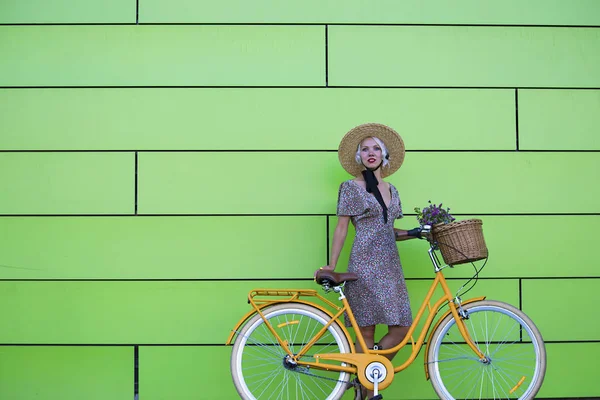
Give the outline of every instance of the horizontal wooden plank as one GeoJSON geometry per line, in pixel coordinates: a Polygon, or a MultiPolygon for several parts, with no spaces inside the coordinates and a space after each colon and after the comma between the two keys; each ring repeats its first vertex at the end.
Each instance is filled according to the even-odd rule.
{"type": "Polygon", "coordinates": [[[330,26],[328,33],[329,86],[416,86],[435,87],[440,86],[463,87],[600,87],[600,76],[594,72],[600,69],[600,32],[595,29],[578,28],[482,27],[377,26],[330,26]],[[559,60],[570,60],[566,64],[559,60]]]}
{"type": "MultiPolygon", "coordinates": [[[[163,400],[175,395],[178,399],[195,400],[200,392],[209,397],[233,398],[237,396],[231,380],[229,365],[231,348],[219,346],[182,347],[140,346],[140,395],[149,400],[163,400]],[[198,360],[213,360],[210,365],[198,364],[198,360]]],[[[546,345],[548,360],[546,377],[538,398],[552,398],[600,397],[600,391],[595,382],[596,369],[590,367],[600,355],[600,343],[551,343],[546,345]]],[[[429,382],[425,378],[423,366],[424,352],[421,352],[408,369],[395,375],[392,385],[383,392],[385,398],[396,399],[432,400],[437,399],[429,382]]],[[[407,355],[406,349],[399,351],[393,364],[399,364],[407,355]]],[[[352,399],[351,390],[343,399],[352,399]]]]}
{"type": "Polygon", "coordinates": [[[520,90],[519,95],[519,148],[523,150],[600,150],[600,139],[597,133],[600,122],[600,90],[520,90]]]}
{"type": "MultiPolygon", "coordinates": [[[[541,399],[550,398],[566,399],[587,398],[595,398],[600,397],[600,390],[596,381],[596,361],[600,354],[600,343],[546,343],[547,365],[546,375],[541,389],[536,397],[541,399]]],[[[432,400],[439,399],[434,393],[429,391],[431,383],[425,380],[423,369],[422,354],[420,354],[410,367],[394,376],[394,380],[391,386],[381,393],[388,399],[401,399],[432,400]]],[[[397,365],[402,358],[401,351],[393,363],[397,365]]]]}
{"type": "MultiPolygon", "coordinates": [[[[293,279],[310,277],[316,268],[326,263],[326,217],[248,217],[227,216],[223,217],[81,217],[77,218],[61,217],[6,217],[0,219],[0,252],[2,256],[0,279],[271,279],[293,279]],[[283,259],[286,267],[280,268],[283,259]]],[[[481,218],[490,258],[480,277],[485,278],[511,277],[598,277],[599,271],[587,259],[587,250],[593,246],[600,216],[472,216],[481,218]],[[548,252],[547,248],[558,248],[565,245],[568,251],[548,252]],[[528,240],[515,240],[515,232],[522,233],[528,240]],[[575,265],[579,267],[566,269],[563,265],[575,265]],[[556,227],[560,227],[561,235],[556,235],[556,227]]],[[[423,241],[411,241],[398,244],[406,278],[431,278],[433,270],[426,252],[428,245],[423,241]]],[[[473,270],[468,264],[445,271],[449,278],[463,278],[472,276],[473,270]]],[[[338,264],[338,270],[346,270],[353,232],[352,227],[338,264]]],[[[404,220],[396,222],[397,227],[406,229],[416,226],[416,222],[410,223],[412,216],[406,216],[404,220]]],[[[331,241],[336,220],[332,217],[329,224],[331,241]]]]}
{"type": "MultiPolygon", "coordinates": [[[[165,400],[174,396],[178,399],[187,400],[197,400],[199,392],[208,398],[223,398],[232,399],[238,396],[231,379],[230,364],[231,347],[206,346],[200,347],[168,347],[154,346],[150,347],[140,346],[140,397],[149,400],[165,400]],[[209,363],[198,364],[198,360],[213,360],[209,363]]],[[[383,392],[386,399],[395,399],[399,398],[419,400],[436,398],[430,383],[425,378],[423,365],[424,351],[417,358],[408,369],[395,376],[393,384],[383,392]]],[[[401,350],[396,357],[397,361],[407,358],[409,352],[401,350]]],[[[353,399],[353,391],[349,390],[342,399],[347,400],[353,399]]]]}
{"type": "MultiPolygon", "coordinates": [[[[139,184],[138,211],[142,214],[184,214],[191,213],[216,214],[335,214],[338,188],[341,181],[350,178],[339,165],[336,152],[253,152],[163,153],[140,153],[139,158],[139,184]],[[239,176],[241,170],[253,178],[206,180],[207,166],[218,167],[219,173],[226,177],[239,176]],[[211,190],[207,196],[207,184],[211,190]]],[[[450,153],[418,152],[408,153],[401,170],[389,179],[399,190],[406,212],[427,205],[428,200],[447,203],[456,214],[520,213],[599,213],[600,205],[594,198],[600,194],[600,188],[589,184],[597,179],[597,172],[600,168],[600,153],[485,153],[454,152],[450,153]]]]}
{"type": "MultiPolygon", "coordinates": [[[[77,218],[61,217],[0,217],[0,252],[2,256],[0,279],[232,279],[265,278],[284,279],[309,278],[314,270],[326,262],[326,217],[249,217],[226,216],[222,217],[81,217],[77,218]],[[281,268],[281,260],[285,260],[286,268],[281,268]]],[[[480,276],[484,278],[516,277],[600,277],[594,264],[587,261],[587,249],[594,247],[594,233],[598,228],[599,216],[475,216],[484,220],[483,230],[490,256],[488,263],[480,276]],[[569,251],[547,252],[547,248],[558,248],[565,246],[569,251]],[[515,232],[521,233],[528,240],[515,240],[515,232]],[[562,267],[569,264],[578,267],[566,269],[562,267]],[[556,227],[560,227],[561,235],[556,235],[556,227]]],[[[423,241],[409,241],[398,244],[406,278],[430,278],[433,272],[427,253],[428,245],[423,241]]],[[[353,231],[352,226],[338,264],[338,270],[345,270],[351,247],[353,231]]],[[[469,265],[446,270],[448,278],[472,277],[473,270],[469,265]]],[[[405,229],[417,226],[413,216],[407,216],[395,226],[405,229]]],[[[336,222],[334,216],[329,223],[331,241],[336,222]]]]}
{"type": "MultiPolygon", "coordinates": [[[[0,275],[1,279],[190,279],[307,278],[319,266],[326,262],[326,247],[325,217],[232,217],[162,217],[54,218],[8,217],[0,219],[2,265],[0,275]],[[281,268],[281,261],[286,259],[286,268],[281,268]],[[224,260],[222,254],[231,254],[224,260]]],[[[598,277],[598,271],[587,259],[587,249],[594,245],[594,234],[599,222],[598,216],[473,216],[483,219],[485,236],[490,258],[480,277],[598,277]],[[546,252],[547,248],[558,248],[564,245],[570,250],[558,253],[546,252]],[[515,231],[527,236],[528,240],[514,240],[515,231]],[[578,265],[578,268],[564,269],[567,264],[578,265]],[[561,235],[555,235],[555,228],[560,227],[561,235]]],[[[432,267],[426,254],[427,244],[423,240],[398,243],[405,274],[409,278],[427,278],[432,276],[432,267]]],[[[473,271],[469,265],[445,271],[449,277],[470,277],[473,271]]],[[[338,265],[339,270],[345,270],[351,246],[352,228],[338,265]]],[[[404,220],[396,222],[396,227],[409,228],[416,226],[416,222],[410,223],[412,216],[406,216],[404,220]]],[[[329,225],[332,239],[336,221],[332,218],[329,225]]]]}
{"type": "Polygon", "coordinates": [[[543,385],[537,397],[542,398],[559,398],[564,399],[587,398],[600,398],[600,387],[597,383],[598,360],[600,356],[600,343],[546,343],[547,357],[547,369],[543,385]]]}
{"type": "Polygon", "coordinates": [[[29,0],[25,1],[13,0],[5,0],[0,3],[0,24],[22,24],[27,23],[31,24],[58,23],[136,23],[136,6],[135,2],[119,0],[108,0],[101,2],[90,0],[83,1],[79,0],[57,0],[50,2],[42,0],[29,0]]]}
{"type": "Polygon", "coordinates": [[[303,152],[285,153],[256,152],[244,153],[175,153],[164,152],[160,153],[139,153],[139,174],[138,209],[140,214],[204,213],[209,214],[303,214],[320,213],[334,209],[337,192],[336,179],[328,175],[328,171],[335,171],[339,174],[341,169],[337,161],[337,155],[333,153],[307,153],[303,152]],[[223,179],[207,178],[207,168],[213,171],[217,168],[221,176],[231,178],[223,179]],[[234,179],[243,170],[246,178],[234,179]]]}
{"type": "MultiPolygon", "coordinates": [[[[204,393],[209,397],[233,398],[237,395],[231,381],[229,366],[230,348],[224,347],[142,347],[140,349],[140,358],[142,367],[140,371],[140,395],[151,400],[167,399],[171,395],[176,394],[178,399],[195,399],[199,393],[204,393]],[[197,360],[214,360],[210,368],[202,369],[202,373],[198,374],[199,367],[197,360]]],[[[595,369],[590,367],[590,360],[596,360],[600,355],[600,343],[552,343],[546,345],[548,360],[546,377],[538,398],[560,398],[599,397],[600,391],[595,383],[595,369]]],[[[424,352],[421,353],[408,369],[395,375],[392,385],[383,392],[385,398],[396,399],[412,399],[416,400],[437,399],[429,383],[425,378],[423,366],[424,352]]],[[[401,350],[396,357],[394,364],[399,364],[407,355],[405,350],[401,350]]],[[[343,399],[353,399],[352,394],[348,393],[343,399]]]]}
{"type": "MultiPolygon", "coordinates": [[[[589,262],[589,249],[594,247],[596,239],[595,233],[600,227],[600,216],[474,216],[457,216],[458,220],[477,218],[483,220],[483,231],[489,254],[488,262],[480,274],[481,278],[573,277],[600,277],[600,272],[594,263],[589,262]],[[548,251],[548,249],[566,249],[563,251],[548,251]],[[564,268],[565,265],[578,266],[575,268],[564,268]]],[[[427,278],[433,276],[433,267],[427,253],[429,246],[425,241],[412,240],[397,243],[405,276],[409,278],[427,278]]],[[[467,278],[472,276],[474,271],[470,263],[445,270],[446,277],[457,278],[467,278]]],[[[352,245],[354,230],[350,225],[349,234],[339,260],[338,267],[341,271],[346,269],[352,245]]],[[[402,229],[411,229],[419,225],[413,213],[394,223],[396,227],[402,229]]],[[[330,238],[333,238],[337,217],[330,217],[330,238]]],[[[475,264],[482,267],[482,261],[475,264]]]]}
{"type": "Polygon", "coordinates": [[[107,399],[124,400],[133,398],[134,362],[133,347],[92,347],[0,346],[0,398],[15,400],[57,400],[74,400],[84,398],[92,400],[103,400],[107,399]]]}
{"type": "Polygon", "coordinates": [[[0,178],[3,183],[3,194],[0,198],[0,214],[122,214],[134,212],[135,180],[135,165],[133,153],[88,153],[0,153],[0,178]]]}
{"type": "Polygon", "coordinates": [[[221,346],[182,347],[139,346],[140,360],[140,372],[139,376],[140,388],[140,398],[148,400],[163,400],[174,398],[185,400],[192,400],[201,398],[212,398],[233,399],[239,397],[232,381],[229,367],[230,363],[231,347],[221,346]]]}
{"type": "Polygon", "coordinates": [[[515,99],[514,90],[327,89],[307,88],[286,89],[192,88],[160,89],[121,89],[58,89],[0,90],[0,103],[4,105],[4,115],[0,122],[0,149],[15,150],[61,149],[82,150],[336,150],[342,135],[351,128],[367,121],[383,122],[397,129],[411,149],[430,150],[503,150],[516,149],[515,99]]]}
{"type": "MultiPolygon", "coordinates": [[[[8,281],[0,282],[0,313],[3,325],[7,328],[0,331],[0,343],[25,344],[221,344],[225,342],[231,330],[242,316],[250,310],[246,297],[250,290],[258,288],[286,288],[317,289],[322,293],[319,286],[314,283],[311,276],[305,281],[285,281],[159,282],[42,282],[8,281]]],[[[486,294],[491,298],[507,301],[513,304],[518,304],[518,284],[513,280],[483,281],[467,297],[473,297],[486,294]]],[[[427,281],[408,281],[413,313],[418,309],[431,283],[427,281]]],[[[339,303],[334,292],[327,296],[333,303],[339,303]]],[[[452,282],[452,288],[458,289],[459,282],[452,282]]]]}
{"type": "Polygon", "coordinates": [[[0,67],[0,86],[221,86],[225,85],[240,86],[313,86],[325,84],[325,28],[320,26],[125,26],[6,26],[0,27],[0,52],[4,56],[0,67]]]}
{"type": "Polygon", "coordinates": [[[252,5],[242,0],[230,0],[218,2],[199,2],[191,0],[176,0],[169,2],[162,2],[158,0],[141,0],[140,5],[140,22],[151,23],[187,22],[192,23],[362,23],[386,23],[455,24],[516,24],[539,25],[600,25],[600,5],[593,0],[577,0],[566,2],[559,0],[537,0],[529,1],[525,4],[516,0],[505,0],[501,2],[490,0],[464,0],[453,4],[443,0],[430,0],[425,5],[418,0],[404,1],[378,1],[376,5],[364,0],[313,0],[280,2],[276,0],[267,0],[252,5]]]}
{"type": "Polygon", "coordinates": [[[597,172],[600,168],[600,153],[468,153],[464,153],[426,153],[408,154],[401,170],[389,179],[399,190],[406,210],[411,211],[416,207],[425,207],[429,200],[449,206],[456,214],[521,213],[599,213],[600,204],[593,198],[600,193],[600,189],[588,184],[597,180],[597,172]]]}
{"type": "Polygon", "coordinates": [[[580,340],[600,340],[600,324],[597,319],[590,317],[596,313],[596,305],[600,299],[600,279],[578,280],[525,280],[522,285],[523,297],[523,310],[533,319],[546,341],[580,340]],[[557,323],[557,318],[568,320],[568,329],[565,329],[565,324],[557,323]]]}
{"type": "Polygon", "coordinates": [[[6,217],[0,219],[0,255],[0,279],[234,279],[309,278],[314,270],[326,263],[326,217],[88,217],[71,218],[67,217],[6,217]]]}
{"type": "MultiPolygon", "coordinates": [[[[0,388],[3,397],[20,400],[33,398],[48,399],[62,398],[69,399],[80,398],[81,392],[90,391],[90,399],[100,399],[106,396],[117,399],[129,398],[133,380],[132,348],[90,347],[33,347],[3,346],[0,362],[3,384],[0,388]]],[[[180,347],[140,346],[140,396],[149,399],[165,399],[175,395],[180,399],[196,399],[199,392],[209,396],[234,397],[235,393],[230,377],[229,362],[231,348],[222,346],[180,347]],[[210,365],[198,364],[198,360],[214,360],[210,365]]],[[[596,343],[548,343],[546,347],[549,362],[545,380],[538,397],[596,397],[600,394],[594,380],[595,369],[589,367],[589,360],[597,359],[600,354],[600,345],[596,343]]],[[[423,352],[407,370],[395,376],[394,382],[384,393],[389,397],[400,396],[407,399],[434,399],[430,383],[425,380],[422,366],[423,352]]],[[[397,362],[405,358],[406,351],[402,350],[396,358],[397,362]]]]}

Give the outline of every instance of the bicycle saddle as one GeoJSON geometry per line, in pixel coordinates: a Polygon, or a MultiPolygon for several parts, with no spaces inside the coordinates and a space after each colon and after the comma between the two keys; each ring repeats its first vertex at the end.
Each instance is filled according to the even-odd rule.
{"type": "Polygon", "coordinates": [[[318,270],[315,279],[318,284],[322,285],[327,282],[328,282],[330,286],[338,286],[345,282],[350,281],[354,281],[358,280],[358,276],[354,273],[349,272],[341,273],[337,273],[332,271],[324,270],[318,270]]]}

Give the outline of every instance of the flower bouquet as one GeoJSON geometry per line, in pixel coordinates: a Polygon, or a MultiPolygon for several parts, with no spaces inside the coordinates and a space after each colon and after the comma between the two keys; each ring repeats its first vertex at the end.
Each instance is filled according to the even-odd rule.
{"type": "Polygon", "coordinates": [[[483,235],[482,226],[482,221],[479,219],[472,219],[457,221],[450,213],[450,208],[443,209],[441,202],[439,205],[434,204],[429,201],[429,205],[422,209],[416,207],[417,219],[421,226],[428,225],[432,226],[432,241],[437,243],[444,260],[448,265],[456,265],[484,259],[488,257],[488,252],[483,235]]]}
{"type": "Polygon", "coordinates": [[[417,214],[417,220],[421,226],[428,225],[432,226],[439,224],[447,224],[456,220],[450,213],[450,208],[442,209],[442,202],[438,205],[430,203],[432,202],[429,199],[429,205],[422,210],[417,207],[414,209],[417,214]]]}

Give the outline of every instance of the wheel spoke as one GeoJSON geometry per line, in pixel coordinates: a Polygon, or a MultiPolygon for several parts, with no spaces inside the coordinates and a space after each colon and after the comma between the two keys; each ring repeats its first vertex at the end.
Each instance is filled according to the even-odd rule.
{"type": "MultiPolygon", "coordinates": [[[[349,379],[350,374],[309,368],[296,365],[279,344],[260,316],[257,316],[248,321],[239,333],[233,348],[231,369],[236,388],[243,399],[326,399],[331,400],[340,398],[345,390],[345,384],[349,379]]],[[[330,319],[326,314],[308,305],[291,303],[276,305],[263,310],[263,314],[282,340],[286,342],[292,354],[297,353],[310,342],[330,319]]],[[[301,359],[312,361],[316,353],[337,353],[350,351],[350,346],[343,330],[335,323],[328,328],[301,359]]]]}
{"type": "Polygon", "coordinates": [[[533,399],[540,387],[545,371],[545,352],[542,338],[535,326],[520,310],[503,303],[484,300],[464,306],[470,317],[464,321],[473,342],[488,358],[483,362],[474,354],[460,333],[454,320],[451,316],[442,321],[432,336],[429,353],[430,371],[431,382],[440,398],[453,399],[533,399]],[[524,376],[525,380],[520,383],[524,376]]]}

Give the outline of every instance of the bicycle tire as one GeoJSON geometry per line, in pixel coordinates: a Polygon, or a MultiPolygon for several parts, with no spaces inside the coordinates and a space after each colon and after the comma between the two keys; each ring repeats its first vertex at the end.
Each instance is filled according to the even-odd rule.
{"type": "Polygon", "coordinates": [[[451,314],[442,321],[432,336],[428,357],[430,379],[434,389],[440,399],[483,399],[494,398],[530,400],[534,398],[542,385],[546,368],[546,354],[543,339],[535,324],[520,310],[508,304],[496,301],[484,300],[468,304],[463,307],[468,313],[468,319],[463,320],[471,337],[480,350],[489,358],[490,362],[481,362],[475,353],[466,344],[457,327],[456,322],[451,314]]]}
{"type": "MultiPolygon", "coordinates": [[[[286,353],[269,330],[260,315],[256,314],[240,330],[233,346],[231,358],[231,367],[233,382],[240,397],[245,400],[276,399],[320,399],[335,400],[341,398],[347,388],[350,373],[329,371],[317,369],[291,368],[285,361],[286,353]]],[[[268,307],[262,311],[265,317],[277,331],[282,340],[287,340],[291,352],[298,351],[331,319],[329,315],[314,307],[298,303],[286,303],[268,307]]],[[[351,349],[348,339],[338,323],[334,322],[320,340],[315,343],[316,353],[349,353],[351,349]]],[[[310,350],[304,358],[314,362],[313,354],[310,350]]]]}

